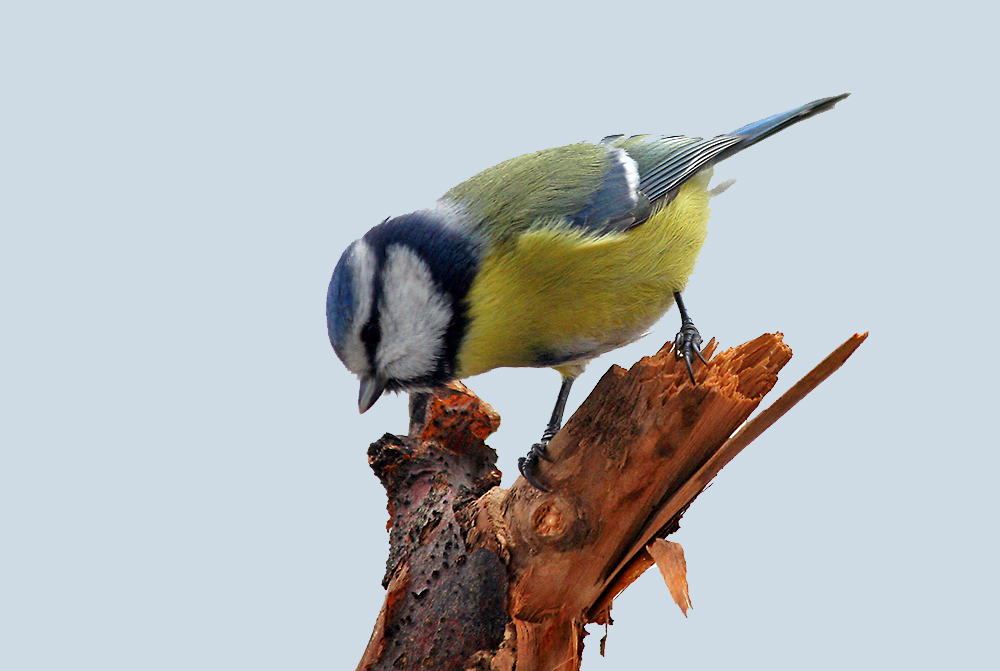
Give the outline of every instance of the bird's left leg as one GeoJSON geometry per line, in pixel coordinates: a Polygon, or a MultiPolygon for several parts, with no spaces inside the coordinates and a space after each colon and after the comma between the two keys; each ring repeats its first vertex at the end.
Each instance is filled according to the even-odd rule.
{"type": "Polygon", "coordinates": [[[550,441],[560,429],[567,401],[574,378],[563,376],[560,390],[549,422],[539,443],[532,445],[526,457],[519,458],[518,463],[519,471],[532,486],[542,491],[549,491],[548,487],[539,483],[535,475],[535,470],[540,459],[549,460],[546,454],[546,449],[550,441]]]}
{"type": "Polygon", "coordinates": [[[681,328],[675,338],[674,349],[676,357],[684,359],[693,385],[696,384],[693,371],[694,356],[697,356],[703,363],[707,364],[701,352],[702,338],[686,310],[680,292],[674,292],[674,296],[682,321],[681,328]]]}

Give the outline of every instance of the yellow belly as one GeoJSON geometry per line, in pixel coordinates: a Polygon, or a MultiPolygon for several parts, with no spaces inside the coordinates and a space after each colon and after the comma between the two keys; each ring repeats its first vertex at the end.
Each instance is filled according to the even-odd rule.
{"type": "Polygon", "coordinates": [[[643,335],[673,303],[673,292],[682,291],[692,273],[707,233],[710,169],[683,184],[677,197],[643,224],[624,233],[595,238],[557,227],[532,231],[519,237],[514,243],[487,256],[468,295],[470,324],[458,353],[458,377],[465,378],[499,367],[552,365],[552,357],[586,351],[580,362],[621,346],[643,335]]]}

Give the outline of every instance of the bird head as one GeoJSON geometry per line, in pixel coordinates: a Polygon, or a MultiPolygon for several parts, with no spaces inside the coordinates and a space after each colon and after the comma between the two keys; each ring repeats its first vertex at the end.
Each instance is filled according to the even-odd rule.
{"type": "Polygon", "coordinates": [[[472,281],[478,259],[474,239],[457,224],[457,212],[441,207],[388,219],[349,246],[342,255],[331,278],[327,299],[327,316],[330,341],[343,364],[360,379],[359,409],[363,414],[387,391],[413,391],[431,389],[454,379],[456,353],[466,326],[463,300],[472,281]]]}

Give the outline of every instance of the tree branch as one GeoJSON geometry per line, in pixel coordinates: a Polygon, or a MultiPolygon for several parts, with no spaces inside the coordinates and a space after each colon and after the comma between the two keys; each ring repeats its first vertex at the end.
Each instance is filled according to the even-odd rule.
{"type": "Polygon", "coordinates": [[[726,463],[845,361],[866,336],[854,336],[768,409],[736,432],[772,388],[792,353],[778,335],[766,335],[716,355],[714,341],[704,350],[709,365],[696,367],[697,387],[689,383],[687,370],[668,346],[626,370],[613,366],[547,448],[552,462],[541,462],[540,475],[552,490],[543,494],[519,478],[509,490],[500,489],[495,453],[483,442],[500,424],[496,413],[462,385],[411,401],[411,432],[407,438],[386,435],[369,449],[369,461],[387,490],[390,516],[390,552],[385,579],[386,599],[359,669],[478,669],[532,671],[579,668],[586,623],[609,623],[612,600],[654,562],[646,545],[675,531],[685,510],[726,463]]]}

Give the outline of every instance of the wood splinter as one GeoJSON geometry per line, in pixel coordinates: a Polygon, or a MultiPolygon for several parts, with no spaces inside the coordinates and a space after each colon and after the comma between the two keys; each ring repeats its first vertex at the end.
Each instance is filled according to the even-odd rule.
{"type": "Polygon", "coordinates": [[[708,364],[694,368],[698,386],[691,385],[684,363],[675,357],[670,344],[626,370],[614,365],[548,446],[549,461],[539,469],[552,491],[542,493],[518,478],[509,489],[501,489],[495,453],[484,441],[500,425],[497,413],[461,384],[411,403],[411,428],[409,437],[385,436],[369,448],[369,460],[388,494],[390,549],[385,576],[386,598],[358,670],[436,669],[441,670],[542,671],[579,669],[586,623],[609,624],[613,599],[655,562],[648,548],[663,555],[678,605],[689,607],[680,551],[658,541],[678,529],[681,515],[724,465],[848,359],[868,334],[853,336],[766,410],[746,421],[777,381],[777,374],[792,356],[780,334],[770,334],[717,354],[714,340],[703,350],[708,364]]]}

